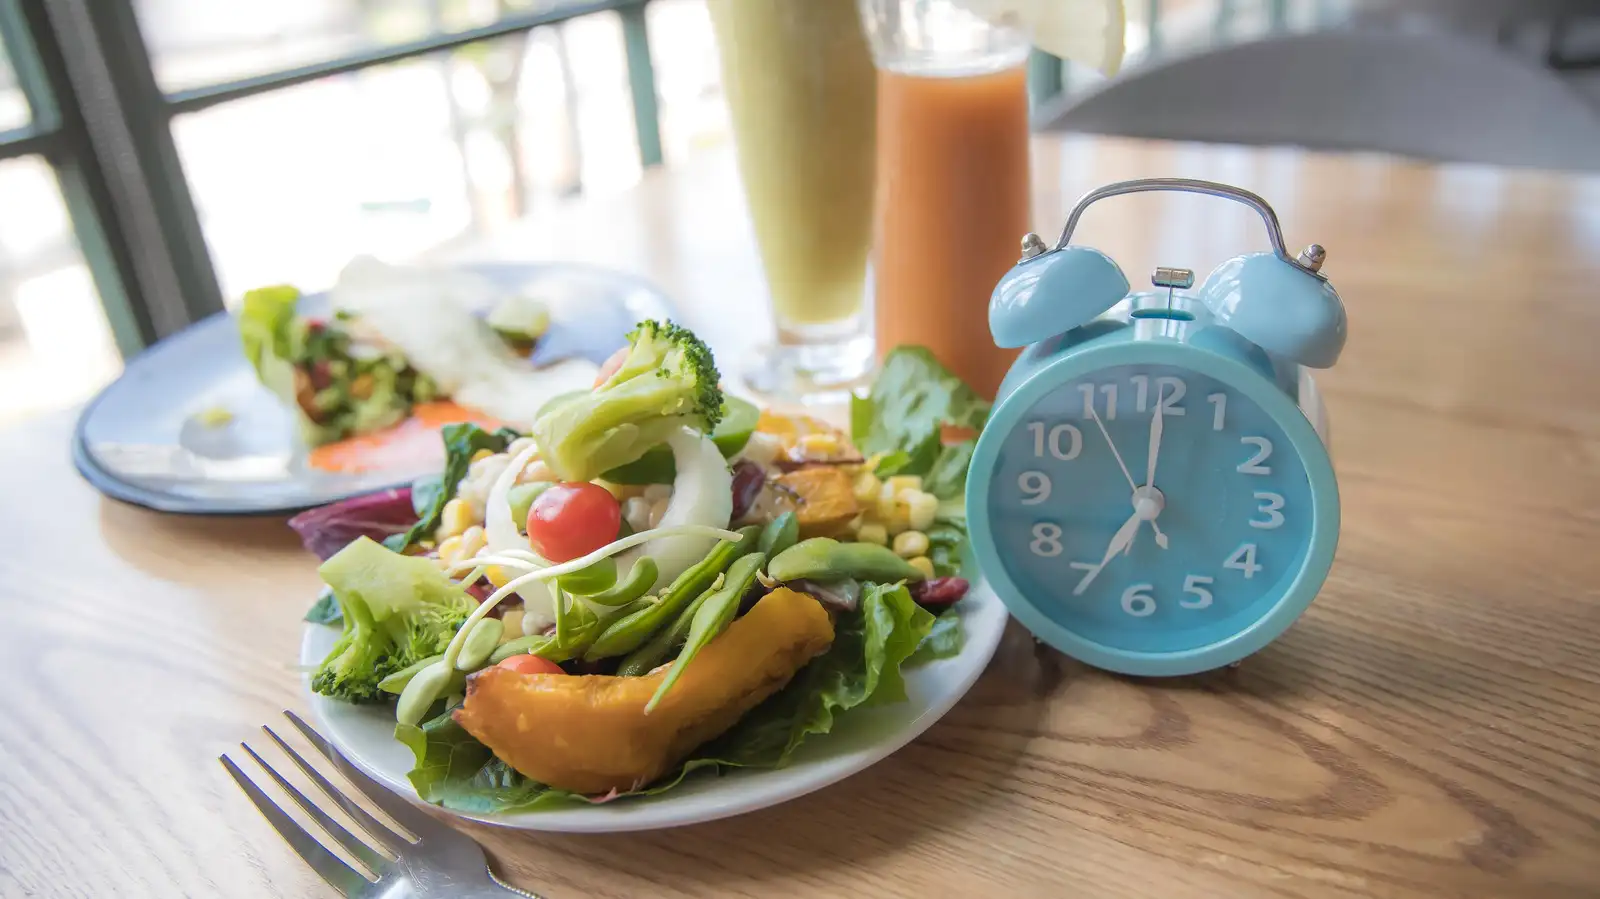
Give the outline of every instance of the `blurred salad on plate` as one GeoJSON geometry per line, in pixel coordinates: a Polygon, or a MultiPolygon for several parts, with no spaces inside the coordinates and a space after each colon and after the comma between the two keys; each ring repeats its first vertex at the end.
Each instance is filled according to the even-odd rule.
{"type": "Polygon", "coordinates": [[[826,738],[841,712],[905,700],[905,671],[964,648],[958,607],[970,587],[963,574],[965,466],[989,406],[919,347],[891,352],[874,386],[854,402],[848,432],[811,417],[764,409],[723,393],[712,353],[694,333],[669,322],[643,321],[585,388],[545,399],[524,430],[460,423],[444,428],[444,471],[412,485],[307,511],[289,522],[319,557],[326,591],[307,617],[314,625],[340,628],[338,639],[308,678],[315,694],[394,717],[394,736],[414,754],[409,780],[421,799],[470,814],[497,814],[663,793],[699,769],[782,767],[809,740],[826,738]]]}

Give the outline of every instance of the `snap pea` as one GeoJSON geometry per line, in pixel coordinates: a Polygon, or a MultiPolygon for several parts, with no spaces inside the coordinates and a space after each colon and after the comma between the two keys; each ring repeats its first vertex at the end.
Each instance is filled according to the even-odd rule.
{"type": "Polygon", "coordinates": [[[658,564],[650,557],[644,556],[637,559],[627,575],[608,589],[585,596],[587,601],[598,605],[614,607],[624,605],[633,601],[644,595],[654,583],[658,575],[658,564]]]}
{"type": "Polygon", "coordinates": [[[767,524],[762,532],[759,543],[759,550],[769,558],[773,558],[797,543],[799,530],[797,518],[794,512],[787,511],[767,524]]]}
{"type": "Polygon", "coordinates": [[[457,670],[467,672],[474,671],[482,667],[498,644],[504,629],[504,622],[499,618],[486,617],[476,623],[466,639],[456,662],[457,670]]]}
{"type": "Polygon", "coordinates": [[[567,593],[587,596],[603,592],[614,586],[617,581],[617,568],[615,560],[611,557],[607,557],[580,570],[555,578],[555,585],[567,593]]]}
{"type": "MultiPolygon", "coordinates": [[[[565,643],[554,633],[541,633],[523,636],[503,643],[490,654],[487,664],[497,664],[512,656],[529,653],[557,662],[567,661],[581,654],[590,644],[594,636],[600,631],[601,623],[600,618],[586,607],[580,605],[568,610],[568,615],[576,619],[577,623],[568,628],[565,643]]],[[[620,610],[620,614],[628,614],[647,607],[651,604],[647,599],[639,599],[625,606],[620,610]]]]}
{"type": "Polygon", "coordinates": [[[781,582],[805,579],[824,581],[851,579],[884,583],[899,581],[922,581],[925,575],[886,547],[875,544],[857,542],[845,543],[829,538],[818,537],[801,541],[773,558],[768,567],[769,577],[781,582]]]}
{"type": "Polygon", "coordinates": [[[741,540],[719,542],[703,560],[685,571],[660,593],[659,599],[648,607],[631,614],[616,617],[589,648],[584,657],[590,661],[628,654],[645,643],[652,634],[670,621],[722,574],[733,561],[755,550],[759,542],[760,526],[752,525],[740,529],[741,540]]]}
{"type": "Polygon", "coordinates": [[[715,582],[684,608],[669,626],[659,629],[643,644],[626,655],[616,672],[618,676],[644,676],[664,661],[672,650],[682,644],[686,638],[695,613],[708,599],[722,588],[722,582],[715,582]]]}
{"type": "Polygon", "coordinates": [[[679,678],[698,652],[724,631],[736,616],[743,596],[755,579],[766,559],[764,554],[757,552],[741,558],[730,567],[726,581],[721,589],[703,601],[692,617],[683,649],[644,710],[647,714],[653,710],[679,678]]]}
{"type": "Polygon", "coordinates": [[[385,692],[397,695],[401,693],[410,681],[422,670],[432,664],[443,660],[443,654],[418,661],[405,668],[390,674],[378,683],[379,689],[385,692]]]}
{"type": "Polygon", "coordinates": [[[396,720],[402,724],[416,725],[422,720],[428,710],[446,691],[455,671],[441,660],[424,668],[413,677],[401,692],[396,707],[396,720]]]}

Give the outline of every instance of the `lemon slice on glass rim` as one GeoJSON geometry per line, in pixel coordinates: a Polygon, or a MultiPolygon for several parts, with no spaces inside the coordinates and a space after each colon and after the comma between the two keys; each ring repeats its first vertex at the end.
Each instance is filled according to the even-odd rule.
{"type": "Polygon", "coordinates": [[[1096,69],[1106,75],[1114,74],[1120,67],[1124,53],[1125,15],[1123,0],[955,0],[958,5],[991,22],[1021,25],[1028,31],[1035,47],[1044,52],[1096,69]]]}

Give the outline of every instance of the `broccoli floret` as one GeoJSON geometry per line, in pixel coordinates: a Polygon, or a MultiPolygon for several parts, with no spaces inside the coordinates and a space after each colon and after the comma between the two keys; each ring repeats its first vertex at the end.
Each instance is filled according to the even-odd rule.
{"type": "Polygon", "coordinates": [[[377,686],[385,677],[420,660],[441,654],[478,603],[427,559],[398,555],[363,535],[322,564],[319,571],[332,589],[343,613],[344,633],[311,678],[316,693],[350,702],[371,702],[388,697],[377,686]]]}
{"type": "Polygon", "coordinates": [[[541,449],[543,462],[562,480],[587,482],[616,467],[635,461],[685,425],[709,434],[722,416],[723,396],[711,351],[696,335],[676,324],[644,320],[628,335],[629,347],[620,368],[591,391],[553,402],[534,420],[531,432],[541,449]]]}
{"type": "Polygon", "coordinates": [[[377,687],[380,680],[399,668],[394,664],[394,643],[386,631],[375,623],[364,603],[340,598],[344,627],[342,636],[312,676],[312,689],[317,693],[352,703],[373,702],[385,696],[377,687]]]}

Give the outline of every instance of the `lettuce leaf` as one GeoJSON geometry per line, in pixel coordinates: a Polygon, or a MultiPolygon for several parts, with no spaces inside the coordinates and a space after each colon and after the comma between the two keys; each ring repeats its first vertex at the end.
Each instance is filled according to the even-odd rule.
{"type": "Polygon", "coordinates": [[[925,347],[901,346],[891,350],[867,395],[851,397],[851,437],[856,446],[867,454],[889,454],[880,460],[876,471],[881,477],[896,474],[928,475],[938,470],[940,488],[946,491],[964,489],[966,463],[970,460],[970,448],[963,457],[944,446],[941,436],[945,426],[981,431],[991,405],[946,368],[925,347]]]}
{"type": "Polygon", "coordinates": [[[953,657],[959,654],[964,645],[964,631],[961,625],[959,613],[952,606],[936,618],[930,631],[906,663],[906,667],[913,667],[936,660],[953,657]]]}
{"type": "Polygon", "coordinates": [[[746,715],[734,728],[701,747],[677,769],[642,790],[588,798],[531,781],[508,767],[444,713],[420,727],[397,726],[395,737],[411,749],[416,761],[409,778],[421,799],[450,808],[480,814],[519,812],[656,794],[675,788],[690,774],[703,769],[783,767],[807,738],[831,732],[839,714],[854,708],[906,700],[902,668],[934,629],[935,616],[915,604],[903,584],[867,585],[859,610],[838,616],[834,644],[797,674],[790,684],[746,715]]]}
{"type": "Polygon", "coordinates": [[[300,353],[303,333],[297,324],[296,308],[301,295],[299,289],[286,285],[277,285],[246,291],[237,317],[243,352],[256,372],[260,382],[279,399],[295,418],[298,430],[309,446],[322,442],[321,428],[301,410],[296,394],[294,361],[300,353]]]}

